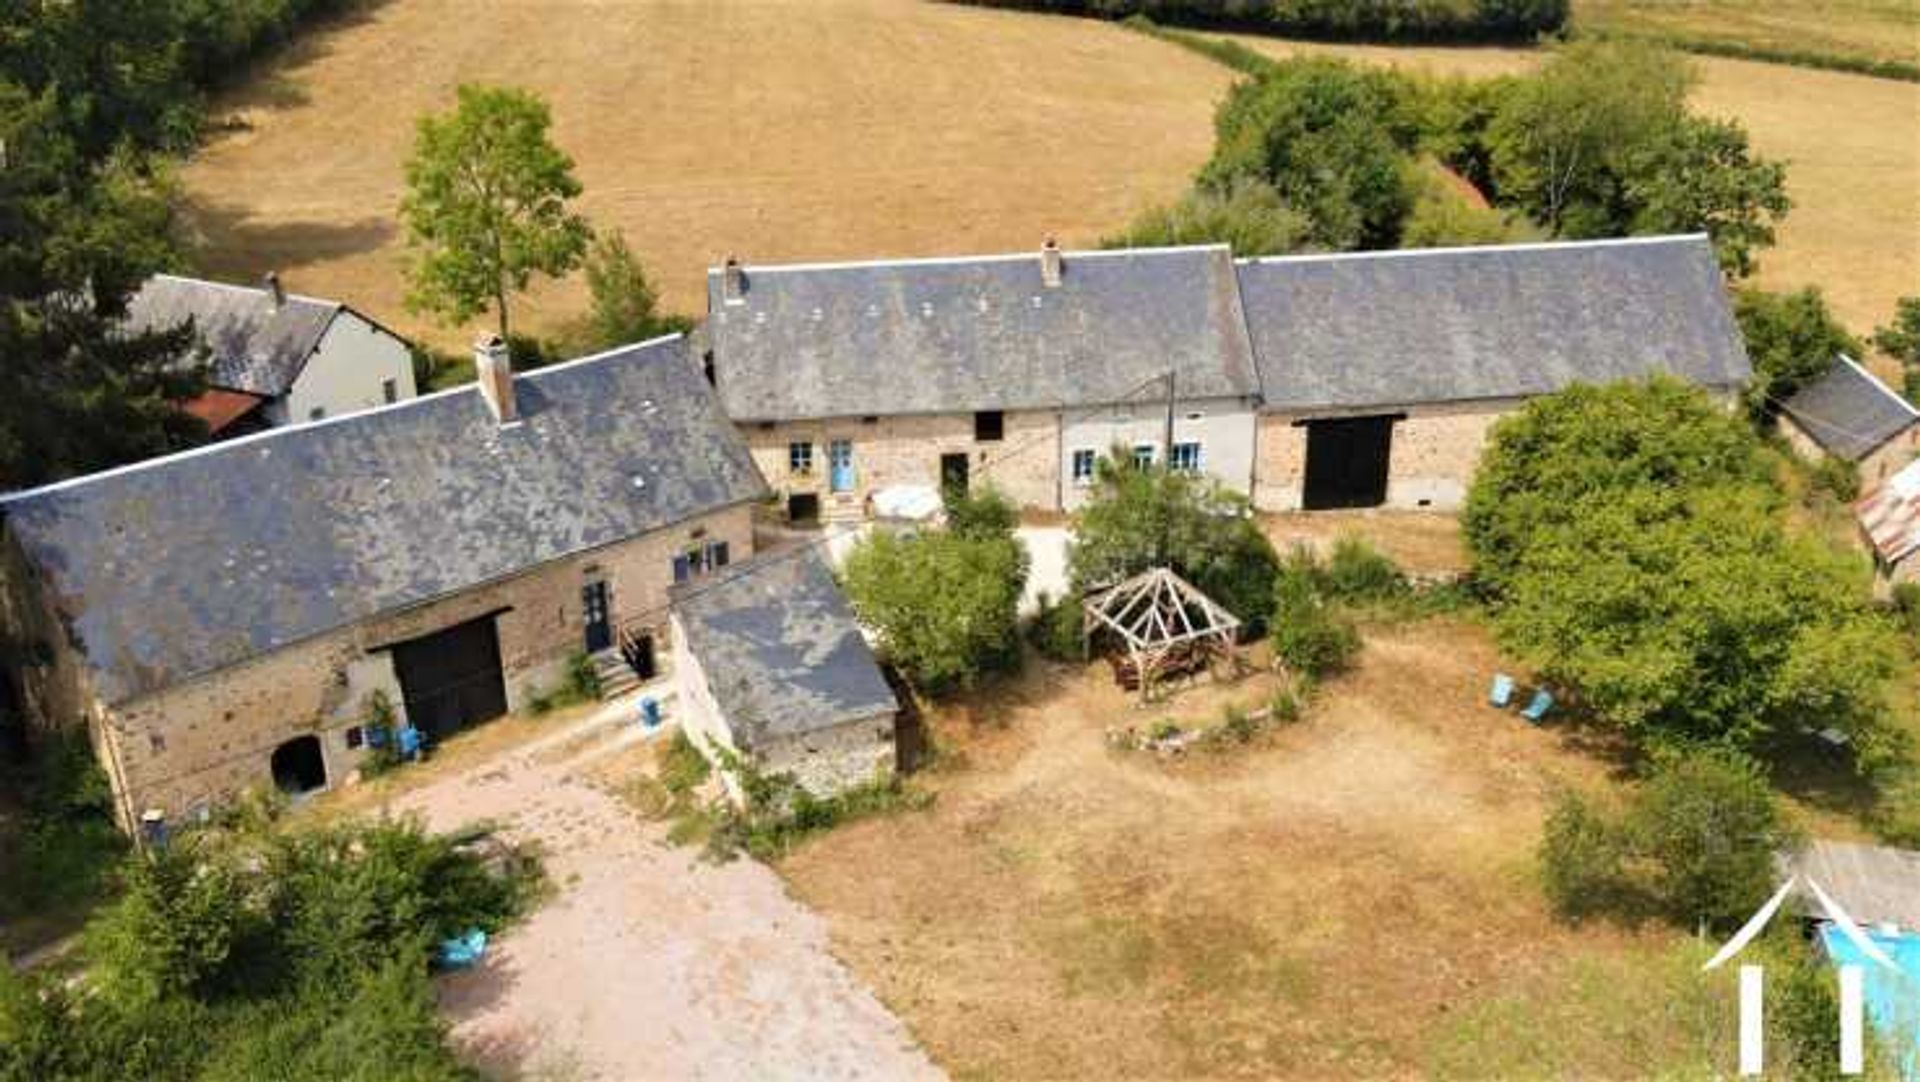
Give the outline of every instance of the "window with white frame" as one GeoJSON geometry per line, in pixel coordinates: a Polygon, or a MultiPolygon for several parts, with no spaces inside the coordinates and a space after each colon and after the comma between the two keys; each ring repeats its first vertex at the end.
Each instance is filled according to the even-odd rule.
{"type": "Polygon", "coordinates": [[[1181,472],[1196,473],[1202,469],[1202,447],[1199,441],[1181,441],[1173,444],[1169,458],[1169,465],[1172,470],[1181,472]]]}
{"type": "Polygon", "coordinates": [[[805,441],[789,442],[788,448],[790,473],[797,475],[810,475],[813,468],[813,444],[805,441]]]}
{"type": "Polygon", "coordinates": [[[1156,443],[1143,442],[1134,444],[1132,451],[1133,464],[1140,469],[1149,469],[1154,465],[1157,459],[1158,448],[1156,443]]]}
{"type": "Polygon", "coordinates": [[[1074,449],[1071,458],[1071,482],[1078,486],[1087,486],[1093,483],[1096,471],[1097,453],[1091,449],[1074,449]]]}

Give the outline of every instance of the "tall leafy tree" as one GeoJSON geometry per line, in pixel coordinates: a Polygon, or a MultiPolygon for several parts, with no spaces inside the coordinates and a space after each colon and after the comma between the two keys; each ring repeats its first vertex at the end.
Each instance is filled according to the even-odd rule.
{"type": "Polygon", "coordinates": [[[1311,58],[1277,63],[1259,77],[1236,85],[1216,115],[1216,153],[1201,174],[1202,186],[1225,192],[1236,178],[1254,177],[1273,187],[1283,202],[1307,215],[1311,243],[1332,249],[1381,248],[1395,244],[1414,195],[1409,156],[1418,128],[1393,74],[1362,69],[1338,60],[1311,58]]]}
{"type": "Polygon", "coordinates": [[[595,237],[583,265],[591,300],[586,324],[592,348],[603,349],[643,340],[689,326],[684,318],[660,314],[658,307],[658,293],[621,233],[613,232],[595,237]]]}
{"type": "Polygon", "coordinates": [[[570,158],[548,138],[552,120],[546,104],[527,90],[468,84],[458,88],[456,107],[448,114],[421,118],[414,155],[406,167],[408,191],[401,208],[417,256],[410,267],[409,305],[436,313],[456,325],[492,310],[503,339],[510,335],[509,297],[527,288],[534,274],[561,276],[579,266],[591,235],[585,219],[568,209],[568,201],[582,192],[570,158]]]}
{"type": "Polygon", "coordinates": [[[1900,362],[1905,374],[1905,392],[1910,401],[1920,402],[1920,295],[1899,298],[1893,320],[1887,325],[1876,329],[1873,338],[1874,345],[1900,362]]]}

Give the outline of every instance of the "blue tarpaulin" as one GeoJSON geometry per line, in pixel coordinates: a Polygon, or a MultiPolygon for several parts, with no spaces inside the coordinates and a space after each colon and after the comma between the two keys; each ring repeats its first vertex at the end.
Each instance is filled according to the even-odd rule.
{"type": "Polygon", "coordinates": [[[1826,952],[1835,965],[1859,965],[1863,972],[1863,988],[1868,1017],[1882,1042],[1904,1061],[1903,1077],[1911,1082],[1920,1082],[1920,933],[1898,933],[1864,929],[1868,938],[1896,964],[1891,970],[1864,954],[1833,923],[1820,924],[1820,936],[1826,952]]]}

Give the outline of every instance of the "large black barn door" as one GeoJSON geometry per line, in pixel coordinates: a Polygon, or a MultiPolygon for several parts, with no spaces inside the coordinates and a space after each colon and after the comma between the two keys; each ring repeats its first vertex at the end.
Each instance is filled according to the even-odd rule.
{"type": "Polygon", "coordinates": [[[394,661],[410,723],[436,739],[468,726],[506,713],[506,698],[494,617],[489,616],[393,646],[394,661]]]}
{"type": "Polygon", "coordinates": [[[1320,420],[1307,422],[1306,482],[1302,505],[1308,510],[1380,506],[1386,498],[1394,415],[1320,420]]]}

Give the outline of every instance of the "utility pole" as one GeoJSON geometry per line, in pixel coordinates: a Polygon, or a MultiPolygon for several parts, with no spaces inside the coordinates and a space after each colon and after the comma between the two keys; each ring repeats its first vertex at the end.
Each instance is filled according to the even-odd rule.
{"type": "Polygon", "coordinates": [[[1176,403],[1176,372],[1170,368],[1166,374],[1167,394],[1165,412],[1164,440],[1162,450],[1162,463],[1165,470],[1171,473],[1176,403]]]}
{"type": "MultiPolygon", "coordinates": [[[[1173,468],[1172,460],[1176,403],[1176,370],[1169,368],[1166,373],[1167,394],[1165,412],[1164,439],[1161,451],[1162,476],[1170,482],[1173,468]]],[[[1163,567],[1170,566],[1172,518],[1169,508],[1162,506],[1163,521],[1156,562],[1163,567]]]]}

